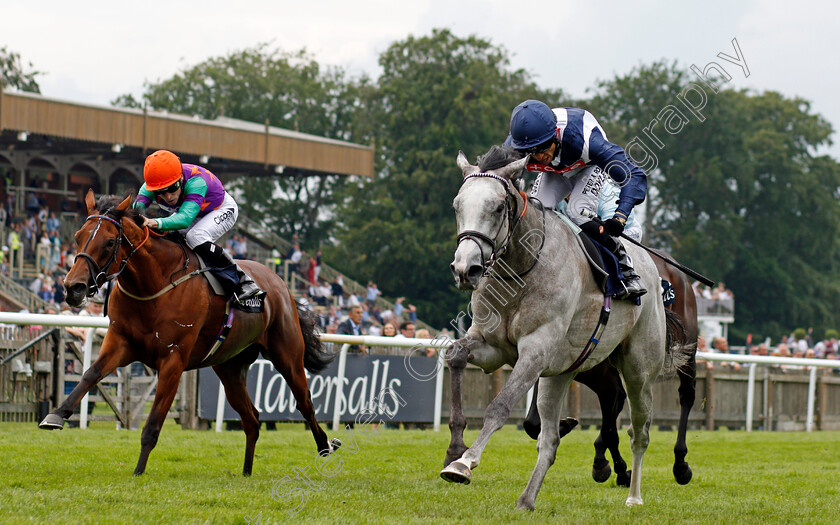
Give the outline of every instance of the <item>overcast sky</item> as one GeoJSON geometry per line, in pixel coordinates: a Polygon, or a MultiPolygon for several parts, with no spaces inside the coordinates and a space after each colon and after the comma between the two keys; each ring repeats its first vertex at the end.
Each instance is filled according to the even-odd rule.
{"type": "MultiPolygon", "coordinates": [[[[321,64],[341,65],[354,74],[365,72],[376,78],[379,73],[377,58],[393,42],[408,37],[429,35],[432,28],[446,27],[462,38],[474,34],[506,48],[512,54],[512,67],[528,69],[543,88],[559,87],[574,96],[584,96],[597,80],[628,72],[635,66],[663,58],[701,67],[712,61],[722,64],[732,77],[728,87],[778,91],[787,96],[799,96],[812,102],[812,108],[840,129],[840,58],[839,3],[806,0],[794,2],[776,0],[681,2],[642,0],[607,2],[508,0],[415,0],[401,3],[392,0],[228,1],[180,2],[176,0],[130,2],[96,1],[74,2],[6,0],[0,4],[0,43],[47,74],[38,78],[44,96],[105,105],[122,93],[142,94],[144,81],[158,81],[209,58],[268,42],[288,51],[307,48],[321,64]],[[737,40],[750,74],[716,56],[722,52],[734,57],[733,38],[737,40]]],[[[823,151],[840,160],[840,144],[823,151]]]]}

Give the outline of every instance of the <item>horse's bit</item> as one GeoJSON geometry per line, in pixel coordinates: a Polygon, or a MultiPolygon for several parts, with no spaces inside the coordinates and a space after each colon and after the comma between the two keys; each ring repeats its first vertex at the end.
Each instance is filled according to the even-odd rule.
{"type": "Polygon", "coordinates": [[[124,234],[122,223],[115,219],[106,215],[111,209],[104,211],[105,214],[97,214],[88,216],[86,220],[98,219],[97,223],[93,231],[76,257],[84,259],[88,265],[89,270],[94,286],[87,294],[88,297],[92,297],[100,287],[109,281],[116,279],[124,269],[129,259],[137,250],[131,242],[124,234]],[[118,232],[113,251],[104,267],[100,267],[98,263],[85,251],[90,243],[99,231],[103,220],[107,220],[117,226],[118,232]],[[119,269],[114,273],[109,275],[108,273],[111,267],[116,261],[121,245],[123,238],[131,248],[129,255],[122,260],[119,265],[119,269]],[[100,279],[104,279],[102,285],[99,284],[100,279]]]}

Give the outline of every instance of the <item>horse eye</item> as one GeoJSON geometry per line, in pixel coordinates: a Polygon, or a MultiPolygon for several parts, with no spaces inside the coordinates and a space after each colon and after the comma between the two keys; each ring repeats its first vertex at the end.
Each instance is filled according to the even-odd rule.
{"type": "Polygon", "coordinates": [[[501,213],[504,209],[504,204],[499,204],[495,211],[495,213],[501,213]]]}
{"type": "Polygon", "coordinates": [[[109,248],[113,247],[115,244],[115,240],[113,239],[109,239],[106,243],[106,247],[109,248]]]}

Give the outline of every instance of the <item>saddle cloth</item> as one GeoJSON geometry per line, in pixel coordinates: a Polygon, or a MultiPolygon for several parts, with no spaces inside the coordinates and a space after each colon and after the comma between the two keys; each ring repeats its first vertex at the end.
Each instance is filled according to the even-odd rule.
{"type": "Polygon", "coordinates": [[[620,282],[623,277],[620,270],[617,259],[613,253],[591,238],[563,213],[555,210],[555,214],[573,231],[580,247],[587,259],[598,287],[606,296],[612,296],[624,289],[620,282]]]}
{"type": "MultiPolygon", "coordinates": [[[[623,289],[620,281],[623,277],[616,256],[609,250],[586,234],[563,213],[556,210],[554,211],[566,225],[570,227],[575,234],[579,244],[588,261],[597,285],[606,296],[612,296],[623,289]]],[[[667,306],[673,303],[675,299],[675,291],[673,285],[665,279],[661,279],[663,305],[667,306]]]]}
{"type": "Polygon", "coordinates": [[[209,267],[201,257],[200,255],[196,254],[201,269],[209,269],[202,273],[209,283],[214,293],[219,296],[226,297],[234,308],[249,313],[256,313],[263,312],[265,308],[264,302],[266,295],[259,298],[252,298],[245,301],[245,304],[241,304],[228,294],[226,290],[235,288],[239,282],[235,265],[224,268],[209,267]],[[230,284],[226,287],[222,282],[222,280],[230,284]]]}

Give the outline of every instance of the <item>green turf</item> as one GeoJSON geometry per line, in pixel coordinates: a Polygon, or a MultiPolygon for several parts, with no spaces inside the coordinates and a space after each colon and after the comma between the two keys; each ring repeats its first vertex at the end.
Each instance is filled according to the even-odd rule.
{"type": "MultiPolygon", "coordinates": [[[[113,431],[113,423],[94,423],[90,430],[39,431],[33,424],[0,423],[0,523],[243,523],[260,515],[260,523],[489,523],[561,521],[565,523],[837,523],[840,519],[840,432],[789,433],[690,431],[688,458],[695,476],[688,486],[677,486],[671,474],[675,433],[653,431],[646,460],[642,488],[644,507],[625,508],[626,488],[616,487],[614,477],[603,485],[593,482],[590,475],[595,430],[575,431],[561,442],[557,461],[548,474],[533,513],[514,511],[515,501],[524,488],[536,458],[535,443],[509,425],[493,437],[469,486],[445,483],[438,474],[448,441],[448,432],[385,430],[371,437],[354,432],[358,453],[342,450],[336,460],[344,462],[332,478],[316,471],[314,441],[301,425],[280,425],[278,431],[261,433],[252,478],[241,477],[244,437],[241,432],[182,431],[169,421],[142,477],[132,475],[139,451],[139,431],[113,431]],[[314,489],[294,477],[307,468],[314,489]],[[300,503],[299,512],[289,515],[300,503]]],[[[622,431],[622,451],[630,461],[627,435],[622,431]]],[[[338,462],[322,467],[321,471],[336,469],[338,462]]],[[[477,433],[467,432],[468,443],[477,433]]],[[[343,430],[337,437],[349,441],[343,430]]]]}

